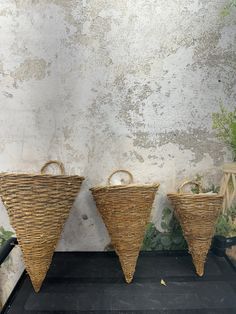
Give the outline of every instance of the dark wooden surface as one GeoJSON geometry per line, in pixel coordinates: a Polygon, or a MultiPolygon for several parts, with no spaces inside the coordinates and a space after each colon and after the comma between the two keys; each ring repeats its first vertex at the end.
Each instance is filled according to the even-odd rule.
{"type": "Polygon", "coordinates": [[[40,292],[36,294],[33,289],[28,276],[24,275],[14,292],[4,313],[13,314],[55,314],[98,313],[102,314],[111,313],[164,313],[169,314],[180,313],[200,313],[209,314],[220,313],[224,314],[231,313],[236,313],[236,270],[225,257],[220,257],[210,254],[207,263],[204,277],[200,278],[195,275],[190,255],[184,253],[176,252],[162,253],[158,252],[142,253],[139,258],[134,280],[132,284],[125,284],[117,256],[113,252],[95,253],[78,253],[56,253],[49,272],[40,292]],[[160,284],[161,279],[165,279],[166,287],[160,284]]]}

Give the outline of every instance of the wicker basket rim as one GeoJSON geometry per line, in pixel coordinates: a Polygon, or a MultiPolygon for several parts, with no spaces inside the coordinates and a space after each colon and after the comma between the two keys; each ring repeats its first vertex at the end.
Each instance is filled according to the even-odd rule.
{"type": "Polygon", "coordinates": [[[182,197],[191,198],[206,198],[204,197],[213,198],[223,198],[223,195],[216,193],[209,194],[207,193],[194,194],[188,193],[168,193],[167,196],[170,197],[179,197],[184,198],[182,197]]]}
{"type": "Polygon", "coordinates": [[[106,190],[114,190],[134,188],[156,188],[158,189],[160,185],[159,183],[155,183],[151,184],[126,184],[114,185],[110,185],[98,186],[90,188],[91,191],[106,190]]]}
{"type": "Polygon", "coordinates": [[[0,178],[3,177],[26,177],[30,178],[39,177],[45,177],[50,178],[48,177],[63,178],[80,178],[82,180],[86,179],[85,178],[85,177],[77,175],[54,174],[50,174],[30,173],[17,173],[11,172],[13,173],[5,172],[1,172],[0,174],[0,178]]]}

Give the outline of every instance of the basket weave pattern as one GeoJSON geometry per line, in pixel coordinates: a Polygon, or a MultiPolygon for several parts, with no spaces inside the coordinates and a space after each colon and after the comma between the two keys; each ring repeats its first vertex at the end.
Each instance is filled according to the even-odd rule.
{"type": "Polygon", "coordinates": [[[119,258],[125,277],[127,283],[131,282],[134,274],[138,256],[141,248],[145,232],[145,229],[149,219],[152,206],[159,184],[155,184],[153,185],[124,185],[99,187],[91,189],[98,209],[108,230],[112,244],[119,258]]]}
{"type": "Polygon", "coordinates": [[[179,221],[183,231],[184,236],[188,244],[189,251],[192,255],[192,259],[196,269],[196,273],[200,276],[203,276],[204,272],[204,267],[208,252],[210,248],[212,239],[214,235],[216,222],[222,209],[223,200],[223,196],[215,194],[196,194],[174,193],[172,194],[168,194],[169,199],[171,200],[174,207],[176,217],[179,221]]]}
{"type": "Polygon", "coordinates": [[[24,261],[26,268],[36,292],[38,292],[49,268],[56,245],[58,241],[64,224],[68,216],[76,196],[78,193],[82,182],[84,178],[77,176],[53,175],[43,174],[39,175],[21,174],[12,174],[2,173],[0,176],[0,192],[3,202],[7,209],[10,219],[11,224],[15,230],[18,241],[23,253],[24,261]]]}

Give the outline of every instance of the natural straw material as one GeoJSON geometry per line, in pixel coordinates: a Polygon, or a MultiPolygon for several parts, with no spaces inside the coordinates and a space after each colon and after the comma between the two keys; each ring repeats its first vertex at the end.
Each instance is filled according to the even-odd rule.
{"type": "Polygon", "coordinates": [[[195,266],[197,274],[202,277],[204,273],[204,266],[208,252],[210,248],[212,239],[214,235],[216,222],[222,209],[223,199],[222,195],[211,193],[202,193],[201,185],[197,182],[193,181],[187,181],[182,184],[177,193],[168,194],[169,199],[171,200],[174,207],[176,217],[179,221],[182,228],[184,236],[188,244],[189,252],[191,253],[193,262],[195,266]],[[188,184],[193,184],[198,186],[200,194],[183,193],[182,188],[188,184]]]}
{"type": "Polygon", "coordinates": [[[0,192],[3,202],[7,208],[11,223],[15,230],[18,241],[23,253],[24,260],[26,268],[36,292],[39,291],[51,262],[52,256],[64,225],[76,196],[78,193],[82,182],[84,178],[79,176],[68,176],[64,175],[64,168],[63,164],[57,161],[49,161],[41,168],[41,174],[26,174],[0,173],[0,192]],[[58,165],[61,171],[62,175],[57,175],[43,174],[50,163],[58,165]]]}
{"type": "Polygon", "coordinates": [[[112,244],[119,258],[125,277],[127,284],[132,281],[139,252],[141,248],[145,232],[145,229],[149,219],[152,206],[159,184],[145,185],[140,185],[130,184],[134,181],[131,173],[126,170],[117,170],[109,177],[107,186],[97,187],[91,189],[94,198],[98,209],[102,217],[110,235],[112,244]],[[118,172],[124,172],[129,175],[130,180],[128,185],[110,185],[111,177],[118,172]]]}

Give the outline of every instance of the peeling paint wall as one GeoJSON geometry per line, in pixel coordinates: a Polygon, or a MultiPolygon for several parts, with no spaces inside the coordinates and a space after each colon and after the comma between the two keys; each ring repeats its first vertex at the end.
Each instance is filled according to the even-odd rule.
{"type": "MultiPolygon", "coordinates": [[[[126,168],[132,171],[136,182],[160,181],[161,188],[153,210],[153,220],[158,224],[161,210],[166,203],[166,193],[174,189],[180,180],[199,174],[205,175],[207,181],[218,181],[221,175],[220,168],[223,162],[231,159],[231,154],[223,144],[218,142],[211,128],[211,113],[218,110],[221,101],[230,110],[235,107],[236,84],[236,11],[224,18],[219,14],[228,0],[82,0],[9,0],[0,2],[0,107],[0,171],[17,171],[38,172],[42,164],[49,159],[61,159],[65,164],[67,173],[84,175],[86,180],[65,227],[58,250],[103,250],[109,242],[109,238],[89,192],[89,187],[102,183],[115,168],[126,168]]],[[[10,229],[5,209],[1,205],[0,210],[1,224],[10,229]]]]}

